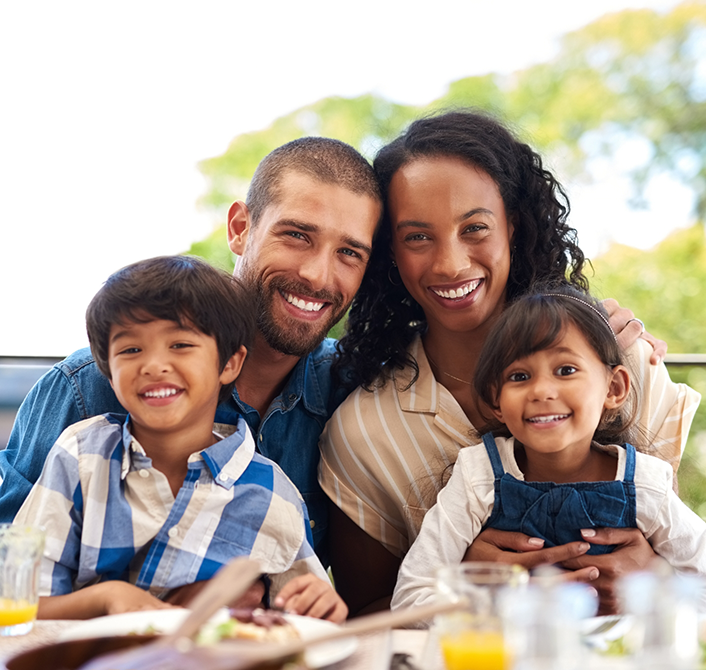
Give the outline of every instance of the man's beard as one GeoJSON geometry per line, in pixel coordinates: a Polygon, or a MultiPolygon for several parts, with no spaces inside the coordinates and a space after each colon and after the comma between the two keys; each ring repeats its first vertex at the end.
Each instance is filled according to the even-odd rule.
{"type": "Polygon", "coordinates": [[[324,290],[313,292],[304,285],[281,277],[275,277],[265,286],[259,279],[249,283],[254,291],[256,297],[257,325],[267,344],[273,349],[287,355],[302,357],[308,355],[321,343],[328,332],[343,316],[348,306],[343,304],[342,295],[324,290]],[[290,293],[299,296],[306,296],[307,301],[318,301],[330,303],[330,317],[320,324],[293,320],[284,326],[277,323],[273,317],[274,300],[281,299],[280,292],[284,294],[290,293]]]}

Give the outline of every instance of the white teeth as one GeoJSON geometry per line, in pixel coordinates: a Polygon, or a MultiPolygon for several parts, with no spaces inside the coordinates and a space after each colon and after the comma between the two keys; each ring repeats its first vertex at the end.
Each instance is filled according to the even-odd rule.
{"type": "Polygon", "coordinates": [[[292,295],[293,294],[283,294],[283,295],[287,301],[291,304],[304,311],[319,311],[323,307],[324,303],[322,302],[307,302],[292,295]]]}
{"type": "Polygon", "coordinates": [[[464,297],[478,287],[482,280],[478,279],[471,282],[457,289],[443,290],[432,289],[438,296],[448,299],[455,299],[464,297]]]}
{"type": "Polygon", "coordinates": [[[144,397],[157,398],[162,398],[174,395],[178,393],[178,390],[174,388],[165,388],[152,391],[148,391],[144,393],[144,397]]]}
{"type": "Polygon", "coordinates": [[[556,415],[550,415],[535,417],[527,419],[528,422],[537,423],[547,423],[558,420],[566,418],[570,415],[568,414],[558,414],[556,415]]]}

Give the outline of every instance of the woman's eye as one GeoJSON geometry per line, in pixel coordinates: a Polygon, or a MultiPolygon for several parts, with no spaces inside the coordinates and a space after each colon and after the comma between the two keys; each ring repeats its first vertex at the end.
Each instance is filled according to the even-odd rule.
{"type": "Polygon", "coordinates": [[[568,376],[573,374],[578,370],[573,366],[569,365],[565,365],[558,368],[558,376],[568,376]]]}
{"type": "Polygon", "coordinates": [[[508,381],[515,382],[519,382],[526,381],[529,377],[528,373],[520,372],[514,372],[507,376],[508,381]]]}
{"type": "Polygon", "coordinates": [[[429,239],[425,234],[421,233],[415,233],[411,235],[410,235],[405,238],[405,241],[410,242],[421,241],[429,239]]]}
{"type": "Polygon", "coordinates": [[[483,224],[469,224],[464,230],[464,232],[468,232],[472,233],[481,231],[486,229],[486,226],[483,224]]]}

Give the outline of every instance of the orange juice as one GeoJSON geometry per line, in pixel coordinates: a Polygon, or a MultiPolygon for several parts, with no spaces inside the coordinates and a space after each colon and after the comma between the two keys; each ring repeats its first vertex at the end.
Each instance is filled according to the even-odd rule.
{"type": "Polygon", "coordinates": [[[447,670],[505,670],[507,657],[505,653],[502,634],[495,631],[478,631],[468,630],[457,633],[442,635],[440,642],[442,652],[447,670]]]}
{"type": "Polygon", "coordinates": [[[32,604],[25,600],[13,600],[5,598],[0,598],[0,626],[14,626],[32,621],[36,618],[38,603],[32,604]]]}

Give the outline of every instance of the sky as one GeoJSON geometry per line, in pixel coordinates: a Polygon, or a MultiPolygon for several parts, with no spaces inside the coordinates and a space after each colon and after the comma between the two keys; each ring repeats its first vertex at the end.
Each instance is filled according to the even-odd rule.
{"type": "MultiPolygon", "coordinates": [[[[451,81],[490,72],[508,73],[551,58],[557,52],[559,38],[608,12],[643,6],[665,12],[677,3],[669,0],[594,0],[588,4],[557,0],[434,0],[359,0],[355,4],[323,0],[262,0],[244,3],[240,0],[122,0],[113,4],[91,0],[12,0],[0,3],[0,327],[0,356],[63,356],[86,344],[84,309],[107,276],[127,263],[156,255],[182,252],[221,224],[196,206],[207,187],[196,166],[200,160],[221,154],[237,134],[267,127],[277,117],[331,95],[351,97],[372,92],[403,103],[424,104],[443,94],[451,81]]],[[[675,227],[690,224],[690,194],[666,181],[652,198],[650,211],[633,212],[625,204],[631,192],[619,172],[634,159],[628,146],[597,168],[603,179],[591,187],[569,184],[574,224],[588,257],[597,253],[613,240],[649,248],[675,227]]]]}

